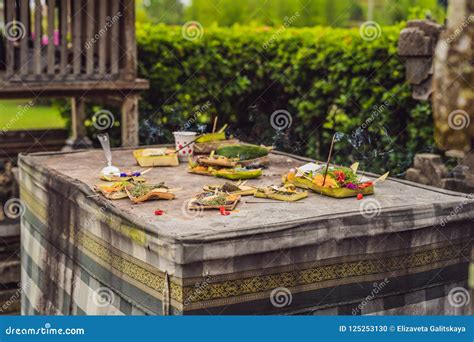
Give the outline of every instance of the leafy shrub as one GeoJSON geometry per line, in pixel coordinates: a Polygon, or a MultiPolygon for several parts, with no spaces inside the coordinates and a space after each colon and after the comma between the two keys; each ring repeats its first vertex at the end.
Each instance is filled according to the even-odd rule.
{"type": "Polygon", "coordinates": [[[171,131],[190,127],[208,130],[213,116],[218,115],[220,124],[229,123],[231,132],[240,139],[255,143],[272,144],[282,150],[322,160],[326,158],[333,134],[339,132],[333,161],[347,165],[357,159],[366,170],[381,172],[386,169],[398,174],[409,166],[415,153],[432,149],[433,142],[430,104],[411,99],[411,90],[404,78],[404,66],[396,51],[400,27],[383,27],[380,37],[372,41],[362,40],[358,29],[338,29],[326,27],[304,28],[260,28],[235,26],[231,28],[206,28],[202,37],[192,41],[183,38],[181,27],[145,24],[137,26],[139,74],[150,81],[150,90],[144,93],[141,103],[141,143],[159,143],[172,141],[171,131]],[[281,110],[290,113],[291,126],[285,129],[275,129],[270,121],[273,112],[281,110]]]}

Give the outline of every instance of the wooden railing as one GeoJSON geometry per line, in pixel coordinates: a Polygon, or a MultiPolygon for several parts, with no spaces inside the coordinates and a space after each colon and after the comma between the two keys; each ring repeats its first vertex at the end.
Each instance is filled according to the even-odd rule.
{"type": "Polygon", "coordinates": [[[5,48],[5,72],[3,82],[39,82],[107,80],[136,80],[136,58],[134,4],[132,0],[5,0],[5,28],[4,32],[5,48]]]}

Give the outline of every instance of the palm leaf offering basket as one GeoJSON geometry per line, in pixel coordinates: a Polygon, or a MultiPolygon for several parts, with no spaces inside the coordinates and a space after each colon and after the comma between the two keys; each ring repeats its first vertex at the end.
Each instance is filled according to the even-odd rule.
{"type": "Polygon", "coordinates": [[[292,170],[281,178],[284,184],[292,184],[297,187],[305,189],[309,189],[319,194],[335,198],[343,198],[372,195],[375,191],[374,187],[377,182],[385,180],[389,174],[388,172],[373,181],[362,181],[362,177],[357,176],[357,170],[360,163],[354,163],[350,168],[342,167],[331,167],[327,166],[323,167],[314,163],[309,163],[296,170],[292,170]],[[320,170],[325,169],[325,171],[320,170]]]}
{"type": "Polygon", "coordinates": [[[374,194],[374,187],[373,185],[360,189],[338,188],[332,188],[320,186],[314,183],[310,180],[303,177],[295,177],[289,181],[288,175],[284,175],[282,181],[285,183],[289,183],[294,185],[297,187],[305,189],[309,189],[319,194],[335,198],[341,198],[356,197],[359,193],[365,196],[374,194]]]}

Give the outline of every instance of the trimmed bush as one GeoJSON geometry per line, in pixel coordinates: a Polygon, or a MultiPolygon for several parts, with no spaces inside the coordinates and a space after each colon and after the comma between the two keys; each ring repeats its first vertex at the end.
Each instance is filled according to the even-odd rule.
{"type": "Polygon", "coordinates": [[[191,41],[183,38],[181,27],[145,24],[137,26],[139,72],[141,76],[150,80],[151,89],[143,95],[141,106],[141,143],[171,142],[173,130],[193,128],[210,130],[212,115],[218,115],[220,124],[229,123],[231,132],[240,139],[255,143],[272,145],[289,152],[324,160],[334,133],[338,132],[334,161],[346,165],[359,160],[363,169],[379,172],[389,170],[398,175],[411,164],[414,153],[433,150],[431,104],[411,100],[410,88],[404,78],[404,67],[396,52],[400,27],[383,27],[379,38],[369,41],[362,39],[358,29],[338,29],[323,27],[292,29],[283,27],[274,29],[236,26],[232,28],[205,28],[202,37],[191,41]]]}

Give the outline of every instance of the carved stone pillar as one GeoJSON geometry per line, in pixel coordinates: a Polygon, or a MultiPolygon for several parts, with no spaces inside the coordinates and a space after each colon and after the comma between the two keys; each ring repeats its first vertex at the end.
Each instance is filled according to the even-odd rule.
{"type": "Polygon", "coordinates": [[[398,55],[404,58],[406,66],[406,79],[413,87],[413,98],[420,100],[428,100],[433,91],[432,80],[433,69],[432,66],[432,59],[442,26],[433,21],[427,20],[412,20],[407,23],[407,27],[401,31],[398,47],[398,55]]]}
{"type": "Polygon", "coordinates": [[[464,157],[461,163],[464,169],[465,182],[468,188],[474,188],[474,156],[473,152],[474,144],[474,2],[470,0],[453,0],[449,2],[448,15],[448,23],[446,29],[442,34],[437,46],[434,62],[434,84],[435,94],[433,101],[435,128],[435,139],[440,148],[447,150],[457,150],[464,153],[464,157]]]}

